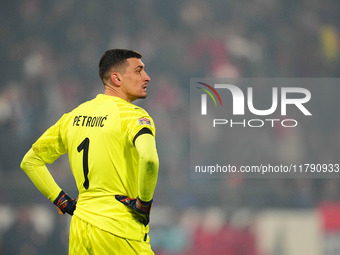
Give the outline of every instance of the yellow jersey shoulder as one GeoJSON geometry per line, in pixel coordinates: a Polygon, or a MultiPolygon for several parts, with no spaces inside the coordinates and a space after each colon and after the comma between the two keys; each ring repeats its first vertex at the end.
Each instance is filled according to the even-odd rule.
{"type": "Polygon", "coordinates": [[[133,104],[127,102],[121,99],[117,100],[117,106],[118,106],[121,123],[121,129],[126,132],[126,134],[130,142],[133,143],[134,136],[138,133],[141,129],[146,128],[150,129],[153,135],[156,136],[156,130],[155,125],[153,120],[146,110],[140,107],[133,104]]]}

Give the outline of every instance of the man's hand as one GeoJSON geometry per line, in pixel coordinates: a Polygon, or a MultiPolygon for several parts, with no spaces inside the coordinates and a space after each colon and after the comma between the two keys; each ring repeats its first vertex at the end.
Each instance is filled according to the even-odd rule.
{"type": "Polygon", "coordinates": [[[76,208],[76,204],[78,199],[73,199],[69,196],[63,191],[61,191],[58,196],[53,203],[57,206],[60,214],[64,214],[67,213],[71,215],[73,215],[73,213],[76,208]]]}
{"type": "Polygon", "coordinates": [[[136,212],[137,212],[140,217],[141,215],[141,219],[140,221],[145,225],[143,226],[147,226],[150,220],[150,213],[152,205],[152,202],[153,200],[148,201],[148,202],[140,200],[138,196],[136,199],[127,197],[127,196],[116,195],[115,198],[122,203],[127,206],[131,208],[136,212]]]}

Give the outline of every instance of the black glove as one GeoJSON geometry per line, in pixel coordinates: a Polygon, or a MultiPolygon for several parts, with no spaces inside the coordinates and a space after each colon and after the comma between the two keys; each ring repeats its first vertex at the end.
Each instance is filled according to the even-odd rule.
{"type": "Polygon", "coordinates": [[[133,209],[140,217],[140,222],[144,224],[144,226],[147,226],[150,220],[150,213],[152,205],[153,200],[148,201],[148,202],[140,200],[139,197],[135,198],[130,198],[126,196],[116,195],[115,198],[122,203],[127,206],[133,209]]]}
{"type": "Polygon", "coordinates": [[[71,215],[73,215],[74,210],[76,209],[76,205],[78,198],[74,200],[66,193],[63,191],[61,191],[58,196],[53,203],[58,207],[59,213],[63,214],[67,213],[71,215]]]}

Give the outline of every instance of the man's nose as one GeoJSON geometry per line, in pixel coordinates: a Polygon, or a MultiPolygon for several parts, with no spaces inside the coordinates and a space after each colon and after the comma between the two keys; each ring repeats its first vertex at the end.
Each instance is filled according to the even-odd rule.
{"type": "Polygon", "coordinates": [[[145,81],[149,82],[151,79],[149,75],[145,72],[145,81]]]}

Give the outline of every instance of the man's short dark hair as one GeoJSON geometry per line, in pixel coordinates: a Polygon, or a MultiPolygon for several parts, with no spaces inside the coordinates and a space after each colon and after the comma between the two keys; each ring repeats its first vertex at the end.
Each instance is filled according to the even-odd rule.
{"type": "Polygon", "coordinates": [[[135,51],[126,49],[112,49],[106,51],[101,58],[99,62],[99,75],[102,81],[104,82],[105,75],[109,72],[112,67],[117,67],[125,63],[128,58],[136,58],[141,59],[142,55],[139,53],[135,51]]]}

